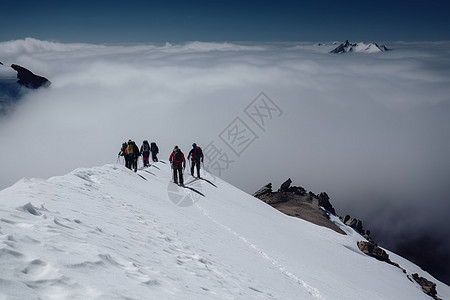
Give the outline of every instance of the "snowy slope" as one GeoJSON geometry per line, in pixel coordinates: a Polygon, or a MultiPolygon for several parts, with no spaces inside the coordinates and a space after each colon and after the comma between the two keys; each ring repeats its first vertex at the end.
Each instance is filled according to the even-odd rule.
{"type": "MultiPolygon", "coordinates": [[[[347,232],[346,236],[299,219],[287,216],[225,182],[208,174],[200,181],[186,175],[186,188],[181,188],[171,183],[169,165],[160,162],[147,169],[134,173],[117,164],[87,169],[78,169],[66,175],[45,180],[35,179],[24,179],[0,193],[0,299],[430,299],[396,267],[380,262],[361,253],[355,243],[363,238],[336,219],[337,223],[347,232]]],[[[441,299],[450,299],[450,288],[434,279],[415,265],[389,252],[391,259],[411,273],[417,272],[438,284],[437,289],[441,299]]]]}

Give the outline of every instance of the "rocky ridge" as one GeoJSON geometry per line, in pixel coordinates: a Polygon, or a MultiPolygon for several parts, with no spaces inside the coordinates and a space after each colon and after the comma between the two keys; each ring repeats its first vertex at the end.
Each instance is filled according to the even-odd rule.
{"type": "MultiPolygon", "coordinates": [[[[307,192],[303,187],[295,186],[291,186],[292,181],[289,177],[280,187],[275,193],[272,188],[272,183],[268,183],[253,194],[253,196],[272,206],[276,209],[290,216],[299,218],[313,223],[317,225],[329,228],[341,234],[346,234],[337,226],[329,220],[330,214],[337,215],[331,203],[328,195],[324,192],[317,195],[312,192],[307,192]]],[[[398,264],[390,260],[389,256],[370,236],[370,231],[364,228],[361,220],[354,218],[347,214],[343,217],[338,216],[344,224],[352,228],[360,234],[365,240],[359,241],[358,246],[361,252],[378,260],[390,264],[399,268],[405,273],[409,280],[417,282],[421,286],[424,293],[432,297],[436,300],[441,300],[437,297],[436,284],[416,274],[408,275],[406,271],[398,264]]]]}
{"type": "Polygon", "coordinates": [[[48,86],[52,83],[46,78],[38,75],[36,75],[29,70],[21,66],[12,63],[11,68],[17,71],[17,76],[18,80],[17,83],[31,89],[36,89],[43,86],[48,86]]]}
{"type": "Polygon", "coordinates": [[[296,186],[290,186],[292,181],[289,179],[283,183],[278,191],[273,192],[271,183],[267,184],[252,195],[286,214],[290,216],[297,217],[311,222],[320,226],[324,226],[342,234],[346,234],[341,229],[329,220],[329,214],[336,214],[329,200],[328,194],[324,193],[317,195],[311,192],[307,192],[304,188],[296,186]]]}

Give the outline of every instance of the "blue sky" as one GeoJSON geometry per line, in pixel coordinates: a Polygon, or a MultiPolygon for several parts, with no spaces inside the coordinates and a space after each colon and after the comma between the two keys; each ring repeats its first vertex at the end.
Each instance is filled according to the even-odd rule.
{"type": "Polygon", "coordinates": [[[2,4],[2,15],[0,19],[0,42],[31,37],[39,39],[66,42],[116,43],[208,41],[327,41],[348,39],[354,41],[427,41],[450,40],[450,2],[441,0],[359,1],[338,1],[334,0],[310,1],[283,0],[277,1],[104,1],[10,1],[2,4]]]}

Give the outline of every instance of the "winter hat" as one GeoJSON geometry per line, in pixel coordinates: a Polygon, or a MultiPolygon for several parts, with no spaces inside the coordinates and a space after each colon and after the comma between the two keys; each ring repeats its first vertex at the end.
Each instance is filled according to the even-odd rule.
{"type": "Polygon", "coordinates": [[[173,151],[175,152],[179,151],[179,150],[178,146],[175,146],[173,151]]]}

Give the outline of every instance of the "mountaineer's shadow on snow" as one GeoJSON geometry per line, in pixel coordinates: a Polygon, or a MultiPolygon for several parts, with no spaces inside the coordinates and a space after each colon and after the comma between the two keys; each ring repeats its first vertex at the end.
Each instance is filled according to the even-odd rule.
{"type": "Polygon", "coordinates": [[[168,197],[171,201],[173,203],[178,206],[183,207],[188,207],[194,204],[205,196],[202,192],[197,189],[185,185],[182,187],[177,184],[171,181],[168,185],[167,189],[168,197]],[[191,192],[185,190],[187,190],[193,191],[191,192]]]}
{"type": "Polygon", "coordinates": [[[201,192],[191,187],[185,185],[184,187],[204,197],[206,196],[201,192]]]}

